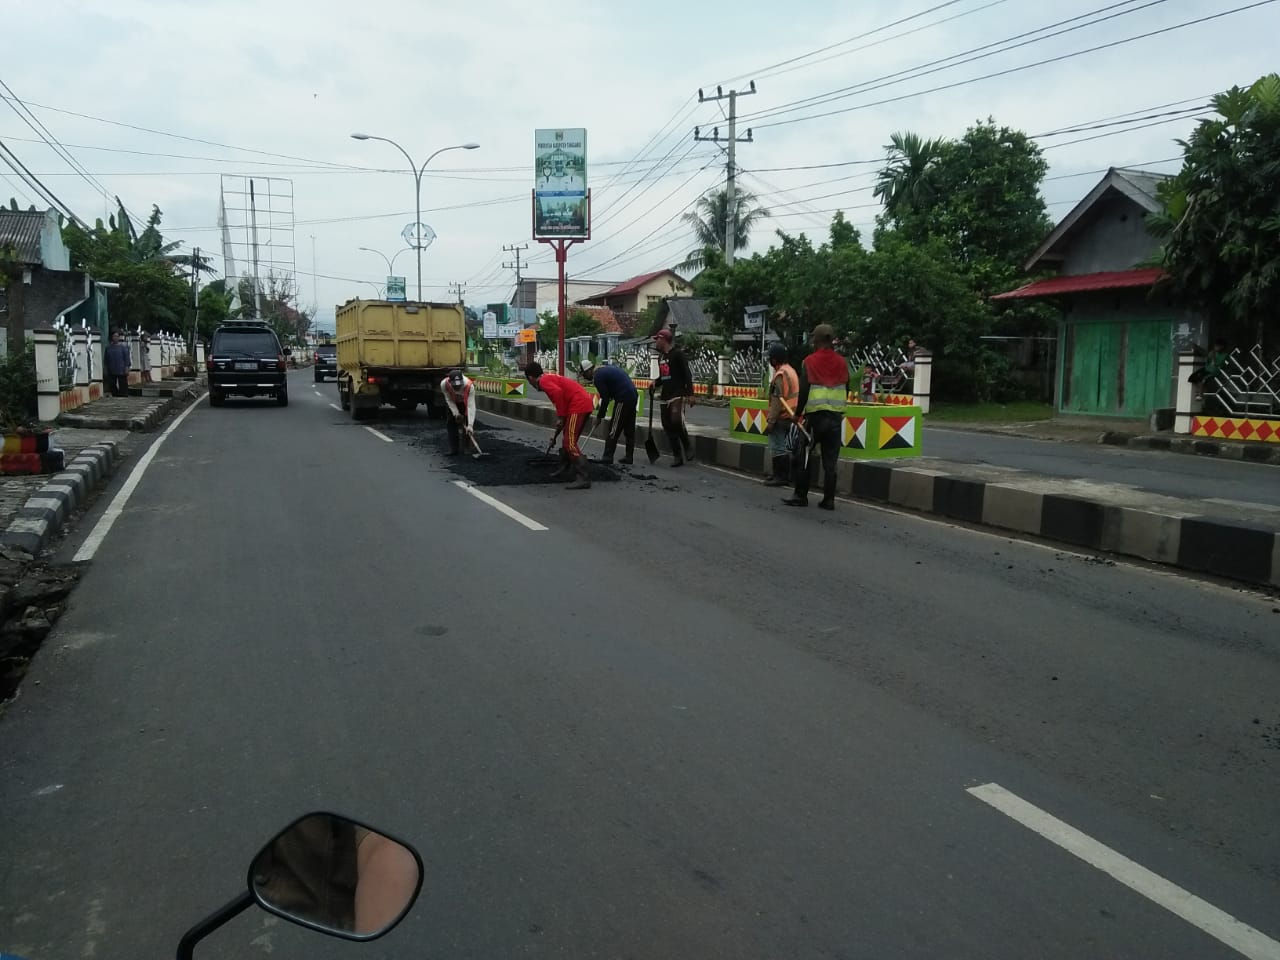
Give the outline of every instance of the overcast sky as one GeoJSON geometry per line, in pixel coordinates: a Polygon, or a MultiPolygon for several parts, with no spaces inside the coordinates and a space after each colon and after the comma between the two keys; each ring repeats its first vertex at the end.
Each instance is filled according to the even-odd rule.
{"type": "MultiPolygon", "coordinates": [[[[423,219],[439,236],[423,256],[424,298],[450,300],[449,283],[464,281],[469,304],[507,300],[514,281],[502,245],[529,243],[527,276],[554,276],[548,247],[529,241],[534,127],[587,127],[590,183],[594,195],[593,240],[570,250],[570,275],[615,280],[673,265],[693,244],[678,215],[724,179],[724,157],[712,144],[693,142],[693,126],[726,128],[720,103],[697,104],[697,88],[758,86],[738,103],[755,142],[738,147],[742,186],[758,194],[777,216],[756,234],[752,249],[765,249],[778,229],[823,237],[834,208],[868,231],[875,214],[869,184],[878,161],[893,130],[952,137],[987,115],[1034,135],[1197,107],[1212,93],[1274,71],[1280,9],[1275,0],[1062,0],[918,0],[914,3],[790,1],[784,4],[491,0],[458,5],[425,0],[255,0],[41,0],[0,0],[6,31],[0,77],[46,129],[38,133],[8,104],[0,107],[0,138],[56,196],[89,222],[111,211],[104,190],[141,216],[158,204],[166,237],[222,255],[217,223],[221,185],[261,176],[254,193],[268,190],[275,256],[286,261],[291,233],[301,304],[318,306],[318,325],[332,325],[333,304],[374,293],[387,265],[361,245],[392,255],[405,246],[399,234],[413,218],[414,182],[400,153],[387,143],[349,139],[357,130],[399,141],[418,163],[437,148],[475,140],[481,149],[441,153],[423,182],[423,219]],[[989,79],[965,81],[1245,7],[1252,9],[989,79]],[[967,63],[958,55],[1026,33],[1026,45],[967,63]],[[41,139],[47,133],[63,144],[93,184],[41,139]]],[[[1113,164],[1170,170],[1195,117],[1162,117],[1039,138],[1051,165],[1044,193],[1056,220],[1113,164]]],[[[34,189],[0,164],[0,197],[41,204],[34,189]]],[[[413,297],[415,266],[411,251],[395,262],[413,297]]]]}

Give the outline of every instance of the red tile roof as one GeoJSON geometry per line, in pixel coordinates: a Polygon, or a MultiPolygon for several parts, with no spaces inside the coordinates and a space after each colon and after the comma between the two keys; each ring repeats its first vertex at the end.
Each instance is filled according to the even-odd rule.
{"type": "MultiPolygon", "coordinates": [[[[592,297],[604,297],[621,296],[633,293],[651,281],[668,274],[676,275],[670,269],[665,269],[637,276],[622,282],[601,294],[597,294],[592,297]]],[[[680,278],[682,283],[685,282],[680,278]]]]}
{"type": "Polygon", "coordinates": [[[621,333],[625,332],[622,326],[612,310],[605,306],[575,306],[572,310],[582,310],[592,315],[602,326],[604,333],[621,333]]]}
{"type": "Polygon", "coordinates": [[[1011,291],[993,296],[991,300],[1005,300],[1021,298],[1033,298],[1103,290],[1149,287],[1166,275],[1163,269],[1157,267],[1076,275],[1059,276],[1033,282],[1011,291]]]}

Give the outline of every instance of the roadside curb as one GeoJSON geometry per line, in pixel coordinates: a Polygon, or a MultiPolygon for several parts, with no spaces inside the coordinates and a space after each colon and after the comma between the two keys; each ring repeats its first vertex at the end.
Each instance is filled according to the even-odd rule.
{"type": "MultiPolygon", "coordinates": [[[[1138,507],[1128,503],[1065,491],[1078,489],[1078,485],[1025,475],[1028,483],[1010,477],[994,480],[940,469],[914,459],[901,465],[867,461],[840,460],[838,494],[1053,541],[1077,548],[1115,553],[1262,586],[1280,586],[1280,534],[1201,513],[1203,506],[1197,501],[1151,496],[1159,508],[1138,507]]],[[[695,435],[695,454],[703,461],[729,470],[763,474],[766,448],[725,437],[695,435]]],[[[481,409],[551,428],[557,420],[552,407],[480,394],[476,400],[481,409]]],[[[637,426],[637,445],[642,446],[649,432],[644,424],[637,426]]],[[[665,452],[665,437],[656,427],[652,433],[665,452]]]]}
{"type": "Polygon", "coordinates": [[[1136,435],[1117,432],[1104,432],[1098,442],[1103,444],[1219,458],[1254,463],[1280,465],[1280,444],[1225,442],[1185,436],[1136,435]]]}
{"type": "Polygon", "coordinates": [[[57,422],[60,427],[74,429],[125,430],[143,432],[151,431],[168,417],[175,408],[202,395],[203,383],[194,380],[191,384],[173,391],[170,396],[157,398],[156,402],[148,406],[141,412],[128,417],[109,417],[97,415],[91,412],[83,414],[72,412],[61,414],[57,422]]]}
{"type": "Polygon", "coordinates": [[[114,440],[87,447],[67,465],[65,470],[53,476],[30,496],[0,536],[0,546],[16,547],[35,557],[75,511],[85,505],[91,496],[112,474],[118,459],[118,448],[114,440]]]}

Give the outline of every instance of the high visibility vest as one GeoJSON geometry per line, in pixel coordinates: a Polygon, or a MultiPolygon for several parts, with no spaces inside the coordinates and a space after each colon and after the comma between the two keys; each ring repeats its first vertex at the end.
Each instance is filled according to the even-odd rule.
{"type": "Polygon", "coordinates": [[[448,395],[459,407],[464,413],[465,411],[472,383],[465,381],[460,394],[455,390],[451,381],[445,380],[445,389],[448,395]]]}
{"type": "Polygon", "coordinates": [[[783,417],[788,418],[795,411],[799,396],[799,378],[794,368],[787,363],[776,370],[773,379],[778,386],[778,395],[785,403],[783,417]]]}

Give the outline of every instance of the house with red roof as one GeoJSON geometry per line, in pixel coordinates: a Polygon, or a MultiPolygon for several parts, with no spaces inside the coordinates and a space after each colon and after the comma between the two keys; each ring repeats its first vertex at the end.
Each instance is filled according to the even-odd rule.
{"type": "Polygon", "coordinates": [[[1111,168],[1098,184],[1064,217],[1023,266],[1028,273],[1054,273],[992,298],[997,304],[1039,299],[1057,305],[1061,311],[1057,342],[1056,407],[1063,413],[1144,417],[1174,404],[1176,352],[1206,341],[1205,319],[1177,304],[1156,284],[1164,275],[1162,269],[1148,265],[1158,252],[1159,240],[1147,229],[1146,216],[1162,208],[1156,189],[1167,175],[1133,168],[1111,168]]]}
{"type": "Polygon", "coordinates": [[[639,314],[649,306],[659,304],[665,299],[675,296],[691,296],[692,290],[690,283],[673,270],[667,269],[640,275],[621,282],[604,291],[580,299],[575,302],[585,306],[595,305],[609,307],[614,313],[639,314]]]}

